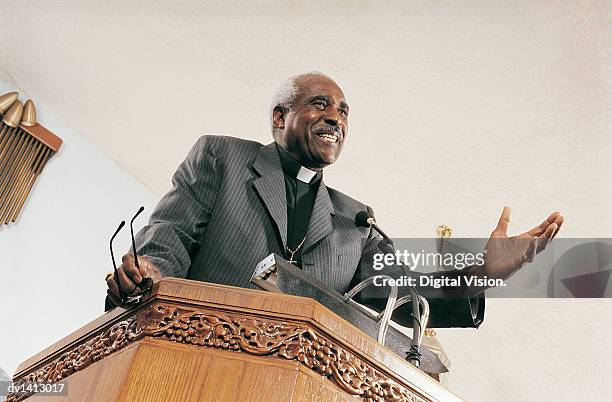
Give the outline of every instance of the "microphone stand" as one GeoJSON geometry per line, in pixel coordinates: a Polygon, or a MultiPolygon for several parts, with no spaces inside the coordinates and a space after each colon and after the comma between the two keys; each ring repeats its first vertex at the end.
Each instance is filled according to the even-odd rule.
{"type": "MultiPolygon", "coordinates": [[[[429,316],[429,305],[426,299],[419,295],[415,287],[410,286],[410,296],[405,296],[397,300],[394,306],[393,310],[406,303],[412,302],[413,334],[410,350],[407,353],[406,359],[417,368],[420,366],[420,347],[424,332],[429,316]],[[421,315],[420,306],[424,309],[421,315]]],[[[376,223],[373,217],[368,217],[366,223],[380,234],[383,238],[378,244],[378,248],[384,253],[390,253],[395,254],[395,248],[393,242],[376,223]]],[[[412,273],[407,266],[403,269],[407,276],[412,276],[412,273]]]]}

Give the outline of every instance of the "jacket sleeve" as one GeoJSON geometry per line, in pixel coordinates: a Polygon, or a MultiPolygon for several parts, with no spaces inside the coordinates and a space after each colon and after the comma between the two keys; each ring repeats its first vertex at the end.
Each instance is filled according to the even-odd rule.
{"type": "Polygon", "coordinates": [[[159,202],[151,216],[149,222],[136,236],[137,254],[146,256],[159,267],[163,276],[186,277],[192,261],[201,246],[201,241],[211,216],[213,207],[220,185],[221,177],[217,154],[220,138],[212,136],[202,136],[194,145],[186,158],[179,166],[172,179],[173,187],[159,202]]]}
{"type": "MultiPolygon", "coordinates": [[[[484,312],[485,302],[484,295],[470,298],[466,287],[442,287],[438,289],[426,288],[417,286],[418,293],[429,301],[430,313],[428,327],[435,328],[460,327],[478,327],[484,319],[484,312]]],[[[376,275],[387,275],[393,278],[398,278],[407,274],[402,267],[395,265],[385,265],[383,269],[379,270],[374,269],[374,255],[380,252],[378,245],[382,238],[372,229],[364,246],[358,268],[351,282],[351,288],[363,280],[376,275]]],[[[386,287],[376,287],[371,285],[354,297],[356,301],[379,312],[385,308],[390,289],[386,287]]],[[[412,327],[411,308],[411,303],[407,303],[395,310],[392,319],[402,325],[412,327]]],[[[426,274],[435,277],[445,276],[457,278],[467,273],[469,267],[462,270],[448,271],[442,271],[426,274]]],[[[398,298],[410,294],[409,289],[406,285],[398,288],[398,298]]],[[[410,274],[418,280],[419,275],[425,274],[415,271],[410,274]]],[[[373,215],[372,211],[368,206],[368,211],[373,215]]]]}

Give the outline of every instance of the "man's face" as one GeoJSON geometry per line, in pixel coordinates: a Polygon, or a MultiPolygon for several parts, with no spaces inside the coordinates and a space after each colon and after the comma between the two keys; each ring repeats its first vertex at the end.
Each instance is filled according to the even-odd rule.
{"type": "Polygon", "coordinates": [[[305,76],[299,78],[297,82],[299,90],[292,109],[284,112],[276,108],[273,115],[274,124],[277,129],[276,142],[286,150],[304,166],[315,170],[319,170],[335,162],[340,155],[348,129],[348,116],[349,108],[339,87],[330,79],[320,76],[305,76]]]}

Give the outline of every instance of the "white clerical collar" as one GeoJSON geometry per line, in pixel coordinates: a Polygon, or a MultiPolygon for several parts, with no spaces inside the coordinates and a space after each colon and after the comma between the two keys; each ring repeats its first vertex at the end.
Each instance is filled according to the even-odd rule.
{"type": "Polygon", "coordinates": [[[277,148],[279,152],[279,156],[281,161],[281,164],[284,174],[306,184],[313,184],[317,178],[317,177],[321,177],[322,173],[303,167],[296,158],[292,157],[287,151],[277,144],[277,148]]]}
{"type": "Polygon", "coordinates": [[[302,182],[307,184],[311,182],[315,177],[317,173],[316,171],[313,171],[309,169],[302,166],[300,166],[300,168],[297,174],[296,179],[302,182]]]}

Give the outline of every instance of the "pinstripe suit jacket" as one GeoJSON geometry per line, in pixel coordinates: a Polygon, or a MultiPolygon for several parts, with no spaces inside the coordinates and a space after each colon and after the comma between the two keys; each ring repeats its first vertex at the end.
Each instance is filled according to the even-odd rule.
{"type": "MultiPolygon", "coordinates": [[[[284,255],[287,238],[287,210],[284,177],[278,152],[274,143],[266,145],[251,141],[223,136],[202,136],[173,176],[173,189],[162,198],[146,226],[137,234],[138,253],[149,257],[160,269],[164,275],[244,287],[253,287],[250,280],[256,264],[272,252],[284,255]]],[[[348,289],[358,267],[364,248],[375,239],[369,228],[357,227],[354,222],[355,214],[369,207],[326,185],[321,179],[302,252],[302,267],[305,272],[343,294],[348,289]]]]}
{"type": "MultiPolygon", "coordinates": [[[[159,267],[163,275],[243,287],[255,287],[250,281],[255,265],[271,253],[284,254],[287,238],[287,205],[283,170],[275,143],[264,145],[256,142],[224,136],[203,136],[198,140],[173,176],[173,188],[160,200],[147,225],[137,234],[138,254],[147,256],[159,267]]],[[[327,187],[321,179],[302,251],[302,270],[342,294],[362,279],[382,273],[394,276],[403,275],[403,270],[388,266],[384,272],[372,270],[371,255],[377,251],[378,238],[370,228],[357,227],[354,222],[357,212],[365,210],[372,212],[368,206],[334,189],[327,187]]],[[[459,326],[464,327],[478,326],[484,318],[484,300],[473,300],[455,293],[450,300],[446,294],[435,296],[430,302],[430,322],[433,327],[459,326]]],[[[406,306],[395,313],[393,319],[405,325],[411,325],[410,313],[406,306]]],[[[385,300],[380,295],[360,301],[378,310],[384,308],[385,300]]]]}

